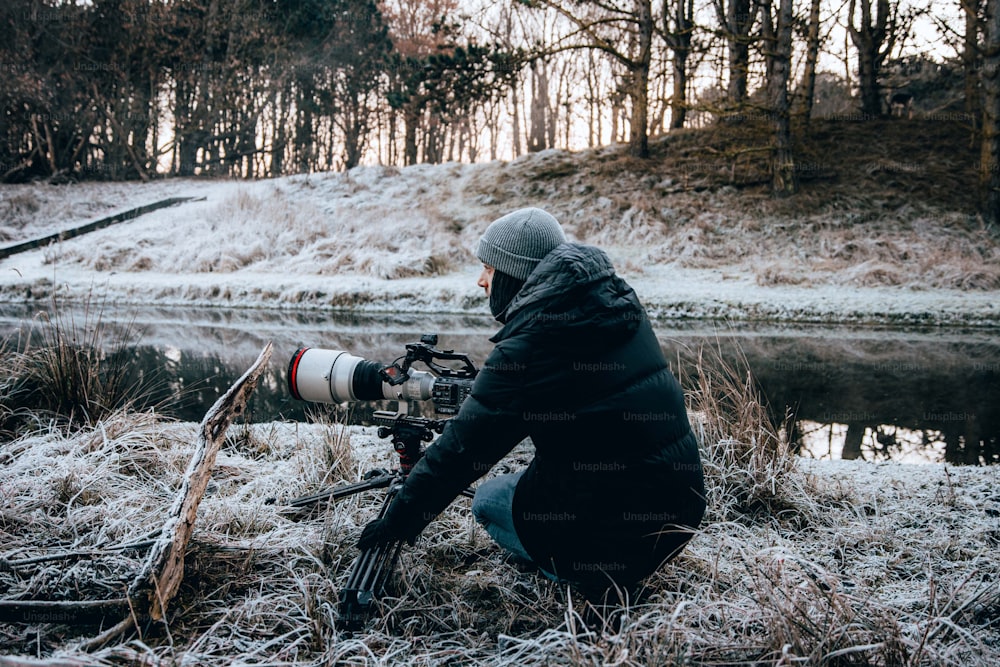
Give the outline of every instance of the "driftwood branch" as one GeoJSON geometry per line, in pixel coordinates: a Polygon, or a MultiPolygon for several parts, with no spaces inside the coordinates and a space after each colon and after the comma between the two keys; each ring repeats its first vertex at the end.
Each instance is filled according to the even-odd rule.
{"type": "Polygon", "coordinates": [[[224,440],[226,431],[234,419],[243,412],[271,355],[272,345],[268,343],[255,362],[209,410],[200,425],[198,446],[190,462],[179,491],[158,539],[152,548],[144,566],[129,588],[129,598],[140,602],[149,612],[150,618],[161,621],[165,616],[167,606],[179,588],[183,575],[184,556],[193,531],[198,508],[209,482],[217,454],[224,440]]]}
{"type": "Polygon", "coordinates": [[[0,667],[94,667],[94,659],[66,658],[33,659],[29,658],[7,656],[0,656],[0,667]]]}
{"type": "MultiPolygon", "coordinates": [[[[70,601],[32,601],[0,600],[0,620],[30,623],[105,623],[106,618],[120,619],[118,623],[81,645],[80,650],[91,651],[101,647],[135,627],[140,619],[161,620],[165,618],[168,605],[178,590],[183,577],[184,558],[193,530],[198,508],[209,482],[218,451],[233,420],[244,412],[248,401],[256,387],[272,352],[272,344],[268,343],[253,364],[207,412],[200,425],[197,447],[188,467],[175,500],[142,568],[130,586],[127,598],[110,600],[70,601]]],[[[0,656],[0,667],[44,666],[49,667],[73,667],[91,663],[74,659],[58,659],[35,661],[22,658],[0,656]]],[[[145,546],[145,543],[135,543],[127,547],[145,546]]]]}
{"type": "Polygon", "coordinates": [[[58,601],[38,600],[0,600],[0,620],[6,622],[35,623],[52,623],[72,625],[85,624],[101,624],[105,618],[119,619],[129,613],[129,601],[125,598],[110,600],[62,600],[58,601]]]}

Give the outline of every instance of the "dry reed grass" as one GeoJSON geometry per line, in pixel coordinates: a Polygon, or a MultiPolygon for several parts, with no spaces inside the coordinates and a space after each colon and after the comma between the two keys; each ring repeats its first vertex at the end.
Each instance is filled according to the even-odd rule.
{"type": "MultiPolygon", "coordinates": [[[[145,627],[126,643],[103,648],[88,658],[104,664],[509,665],[990,665],[1000,658],[996,519],[989,519],[992,477],[984,470],[798,462],[788,453],[782,429],[772,424],[745,367],[713,367],[715,350],[704,350],[687,383],[703,451],[710,505],[707,521],[687,549],[650,579],[641,594],[609,608],[592,608],[573,591],[513,567],[471,518],[466,500],[457,500],[404,555],[381,615],[363,632],[349,637],[336,626],[335,598],[353,560],[358,530],[378,512],[382,497],[374,491],[331,504],[305,520],[293,521],[267,498],[286,499],[359,478],[365,470],[394,465],[395,453],[367,427],[345,427],[336,419],[238,426],[221,455],[202,506],[179,597],[167,627],[145,627]]],[[[0,590],[3,598],[115,597],[142,556],[138,551],[108,551],[106,547],[133,543],[157,529],[193,448],[195,425],[159,421],[150,415],[117,412],[74,432],[46,429],[3,443],[0,590]],[[30,563],[39,554],[78,549],[97,552],[87,558],[30,563]]],[[[97,631],[77,626],[11,624],[0,628],[3,653],[80,658],[79,642],[97,631]]],[[[506,462],[516,467],[530,452],[522,444],[506,462]]]]}
{"type": "Polygon", "coordinates": [[[702,457],[710,503],[710,520],[729,521],[760,514],[772,516],[797,505],[796,501],[808,497],[808,489],[803,486],[796,469],[796,459],[791,451],[787,423],[776,424],[742,352],[737,350],[734,362],[727,361],[718,342],[716,347],[704,347],[699,350],[692,369],[686,374],[682,365],[681,380],[686,387],[696,432],[702,445],[702,457]]]}
{"type": "Polygon", "coordinates": [[[16,340],[9,340],[0,345],[0,369],[3,373],[0,390],[4,399],[0,412],[0,432],[17,428],[17,421],[30,424],[53,419],[70,428],[80,424],[92,424],[117,411],[141,407],[156,386],[157,378],[134,378],[132,366],[132,351],[142,336],[130,321],[119,323],[105,320],[104,306],[91,293],[84,302],[81,311],[65,308],[55,299],[49,309],[15,334],[16,340]]]}

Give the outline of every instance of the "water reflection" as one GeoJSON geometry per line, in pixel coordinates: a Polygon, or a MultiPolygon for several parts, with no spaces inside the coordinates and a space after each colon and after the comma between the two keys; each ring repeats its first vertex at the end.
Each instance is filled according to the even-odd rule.
{"type": "MultiPolygon", "coordinates": [[[[702,323],[682,326],[658,325],[657,334],[672,366],[691,370],[700,347],[713,346],[726,364],[737,365],[744,357],[776,416],[790,410],[801,454],[818,458],[949,462],[955,464],[1000,463],[1000,336],[987,331],[906,331],[746,325],[729,328],[702,323]]],[[[479,366],[493,347],[488,339],[497,329],[490,317],[397,314],[348,316],[306,311],[276,311],[197,309],[151,309],[137,313],[104,313],[105,322],[129,319],[144,335],[132,354],[136,375],[157,387],[155,398],[181,419],[197,421],[254,359],[268,340],[274,343],[272,362],[248,408],[253,421],[306,420],[308,411],[328,411],[326,406],[311,406],[291,399],[286,391],[287,362],[300,345],[342,349],[372,360],[388,362],[403,354],[405,343],[416,341],[423,332],[440,334],[440,347],[466,352],[479,366]]],[[[30,310],[0,312],[0,336],[32,318],[30,310]]],[[[363,423],[378,406],[358,403],[353,410],[353,420],[363,423]]]]}
{"type": "Polygon", "coordinates": [[[803,454],[820,458],[918,460],[968,464],[1000,462],[998,439],[1000,432],[1000,339],[981,332],[908,334],[904,336],[889,331],[825,332],[817,335],[743,337],[739,342],[773,409],[790,408],[803,454]]]}

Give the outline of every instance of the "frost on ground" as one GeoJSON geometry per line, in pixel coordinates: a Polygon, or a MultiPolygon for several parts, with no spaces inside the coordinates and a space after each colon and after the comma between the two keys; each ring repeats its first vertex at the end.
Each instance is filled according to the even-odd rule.
{"type": "MultiPolygon", "coordinates": [[[[671,664],[677,661],[718,664],[993,665],[1000,659],[1000,591],[997,587],[1000,506],[993,469],[770,459],[766,475],[748,481],[747,465],[728,464],[736,446],[733,442],[703,443],[712,496],[706,522],[684,553],[653,577],[642,597],[626,606],[620,624],[589,619],[579,596],[535,574],[514,569],[471,518],[467,499],[456,500],[405,554],[382,616],[363,632],[349,637],[335,623],[336,596],[353,559],[359,530],[378,510],[380,491],[354,496],[296,522],[281,512],[281,501],[359,478],[368,469],[394,466],[395,452],[368,427],[345,427],[322,418],[311,424],[276,423],[232,426],[199,513],[182,587],[166,627],[149,627],[90,656],[105,663],[218,665],[241,664],[671,664]]],[[[194,448],[196,424],[163,422],[147,414],[118,414],[72,435],[47,430],[23,436],[0,449],[2,598],[93,599],[117,597],[142,558],[139,552],[105,552],[62,561],[26,562],[39,555],[70,550],[95,551],[140,540],[159,527],[194,448]]],[[[80,626],[12,623],[0,626],[0,652],[10,655],[80,657],[79,643],[99,630],[80,626]]],[[[521,444],[491,474],[519,468],[531,453],[521,444]]]]}
{"type": "MultiPolygon", "coordinates": [[[[682,556],[662,569],[616,622],[600,623],[573,592],[510,565],[470,516],[467,500],[457,500],[405,554],[384,614],[362,634],[346,636],[335,623],[336,596],[354,557],[359,529],[378,512],[378,492],[350,498],[297,522],[281,512],[281,502],[394,465],[395,454],[369,427],[343,427],[323,421],[232,426],[200,510],[182,587],[167,626],[150,627],[87,658],[102,664],[620,664],[755,664],[990,665],[1000,663],[999,500],[994,469],[795,460],[761,450],[753,430],[740,437],[702,436],[711,498],[708,519],[682,556]]],[[[87,301],[95,293],[115,304],[204,305],[205,319],[240,320],[236,306],[392,311],[423,322],[435,312],[487,312],[470,249],[491,219],[520,206],[545,206],[564,223],[571,240],[604,246],[654,316],[817,321],[994,324],[1000,322],[1000,258],[996,234],[963,208],[964,176],[954,160],[929,158],[910,145],[906,159],[940,167],[940,173],[890,159],[873,161],[842,135],[812,158],[809,175],[830,185],[778,203],[755,189],[761,166],[728,156],[726,129],[717,134],[679,133],[654,143],[654,160],[636,163],[615,147],[575,154],[549,150],[504,164],[377,167],[248,183],[176,180],[142,183],[0,186],[0,243],[16,242],[174,195],[205,198],[0,262],[0,302],[87,301]]],[[[107,549],[144,541],[160,527],[195,446],[196,424],[166,422],[149,414],[117,413],[74,433],[42,427],[0,445],[0,599],[103,599],[119,597],[142,561],[142,551],[107,549]],[[37,556],[83,550],[87,555],[54,561],[37,556]]],[[[100,629],[65,624],[0,624],[0,654],[81,657],[79,644],[100,629]]],[[[519,468],[531,454],[522,444],[490,474],[519,468]]],[[[899,135],[925,139],[939,124],[899,135]]],[[[885,141],[895,126],[876,127],[885,141]]]]}
{"type": "Polygon", "coordinates": [[[739,157],[738,145],[756,140],[733,128],[675,133],[655,141],[650,161],[629,160],[617,146],[576,153],[544,150],[507,163],[359,167],[345,173],[302,175],[257,182],[170,180],[141,184],[16,185],[0,187],[4,239],[18,240],[110,212],[177,195],[206,197],[94,233],[0,261],[0,301],[45,300],[55,294],[77,299],[94,288],[123,303],[467,312],[481,309],[472,247],[491,220],[518,207],[543,206],[557,215],[572,240],[605,247],[619,269],[659,317],[678,317],[941,324],[994,324],[1000,321],[1000,241],[997,230],[983,224],[961,195],[962,158],[945,124],[912,127],[889,123],[870,128],[823,126],[832,139],[803,147],[803,192],[788,200],[773,200],[760,183],[762,165],[739,157]],[[912,146],[915,129],[925,137],[946,135],[924,146],[912,146]],[[873,161],[866,142],[877,141],[884,155],[873,161]],[[951,152],[933,153],[932,145],[951,146],[951,152]]]}

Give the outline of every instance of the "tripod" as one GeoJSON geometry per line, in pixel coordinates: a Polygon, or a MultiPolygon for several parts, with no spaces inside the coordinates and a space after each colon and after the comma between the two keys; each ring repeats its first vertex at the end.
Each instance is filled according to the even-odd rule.
{"type": "MultiPolygon", "coordinates": [[[[394,471],[375,469],[365,474],[360,482],[293,499],[287,505],[302,511],[326,500],[336,500],[372,489],[388,488],[377,518],[383,518],[410,471],[423,455],[423,443],[432,441],[435,433],[442,433],[447,420],[410,416],[405,412],[379,411],[374,412],[373,421],[379,425],[378,434],[379,438],[390,438],[399,459],[399,468],[394,471]]],[[[381,595],[398,558],[403,542],[395,542],[362,551],[354,562],[344,586],[338,596],[338,618],[347,630],[359,629],[369,617],[377,600],[381,595]]],[[[465,489],[461,495],[471,498],[474,494],[473,489],[465,489]]]]}

